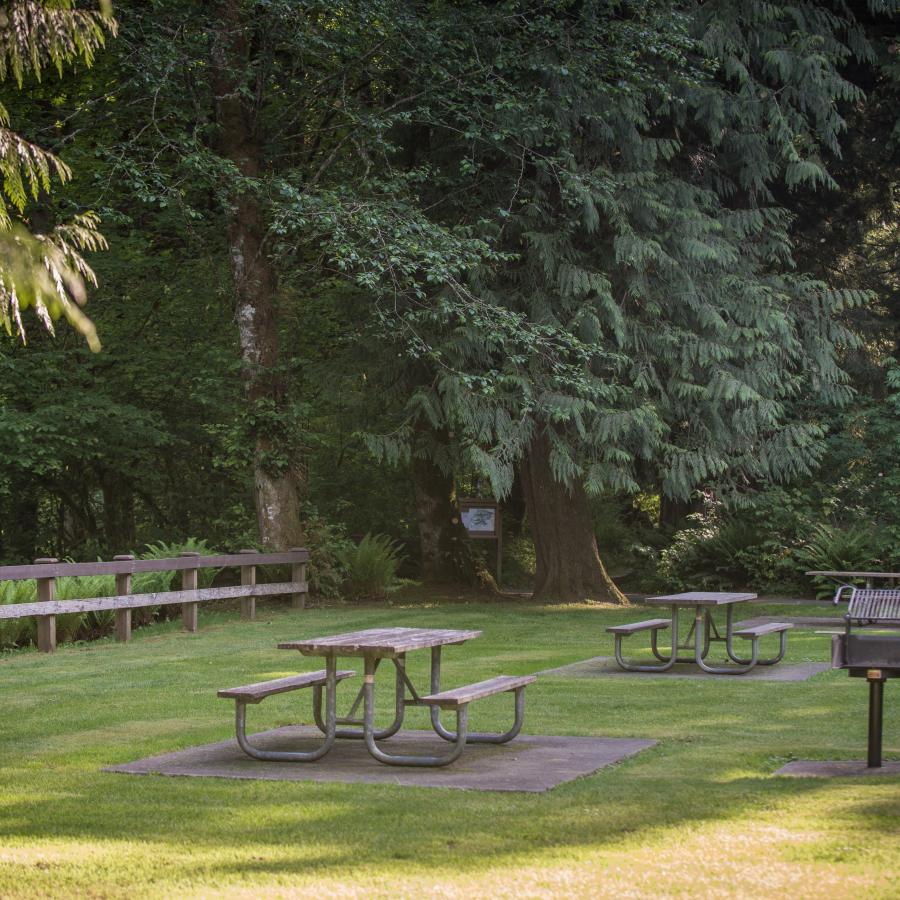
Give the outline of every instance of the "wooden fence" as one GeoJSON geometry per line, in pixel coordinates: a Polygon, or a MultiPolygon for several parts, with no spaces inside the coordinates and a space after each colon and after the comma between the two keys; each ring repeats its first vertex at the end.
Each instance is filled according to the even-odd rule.
{"type": "Polygon", "coordinates": [[[255,619],[256,599],[263,596],[291,595],[293,608],[303,608],[307,591],[306,570],[309,554],[306,549],[294,549],[286,552],[264,553],[246,550],[236,554],[201,556],[197,553],[182,553],[178,557],[158,559],[136,559],[130,555],[117,556],[110,562],[62,563],[55,559],[37,559],[33,565],[0,567],[0,581],[35,579],[37,586],[37,603],[0,604],[0,620],[36,616],[38,649],[49,653],[56,648],[56,616],[60,614],[115,610],[115,638],[122,642],[131,638],[131,611],[136,608],[162,605],[181,604],[184,629],[194,632],[198,629],[198,605],[205,601],[240,598],[242,618],[255,619]],[[55,585],[57,576],[115,575],[116,596],[59,601],[55,600],[55,585]],[[181,589],[141,594],[132,593],[133,574],[155,571],[181,571],[181,589]],[[241,586],[198,588],[199,569],[240,567],[241,586]],[[256,567],[263,565],[288,565],[292,567],[291,581],[257,584],[256,567]]]}

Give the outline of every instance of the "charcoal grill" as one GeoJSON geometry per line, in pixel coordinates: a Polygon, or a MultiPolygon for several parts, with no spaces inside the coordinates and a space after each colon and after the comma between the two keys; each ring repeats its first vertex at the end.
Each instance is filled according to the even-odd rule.
{"type": "Polygon", "coordinates": [[[848,611],[845,615],[845,633],[832,636],[832,667],[848,669],[850,677],[865,677],[869,685],[868,767],[877,768],[882,766],[883,697],[885,680],[892,677],[900,677],[900,629],[900,589],[877,589],[842,586],[835,592],[834,603],[839,603],[846,592],[850,592],[848,611]]]}

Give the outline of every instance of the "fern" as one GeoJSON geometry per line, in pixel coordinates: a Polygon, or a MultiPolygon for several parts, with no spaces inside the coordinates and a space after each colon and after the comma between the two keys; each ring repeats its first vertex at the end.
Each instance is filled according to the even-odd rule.
{"type": "Polygon", "coordinates": [[[346,572],[344,584],[345,595],[348,599],[361,600],[373,600],[382,599],[397,585],[397,572],[403,560],[399,543],[382,534],[375,535],[367,534],[358,545],[345,548],[338,551],[338,556],[346,572]]]}

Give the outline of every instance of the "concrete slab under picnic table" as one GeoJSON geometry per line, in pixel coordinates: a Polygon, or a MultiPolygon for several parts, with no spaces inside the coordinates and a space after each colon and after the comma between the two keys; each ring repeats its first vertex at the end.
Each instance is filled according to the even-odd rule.
{"type": "MultiPolygon", "coordinates": [[[[244,755],[234,739],[193,747],[103,769],[113,773],[286,781],[361,783],[510,792],[542,792],[582,776],[589,775],[657,744],[648,739],[529,735],[521,735],[507,745],[468,744],[460,760],[444,768],[419,768],[387,766],[372,759],[361,740],[338,740],[330,752],[316,763],[261,762],[244,755]]],[[[321,734],[311,726],[286,726],[252,735],[255,744],[264,749],[310,749],[321,741],[321,734]]],[[[431,731],[405,731],[382,744],[395,753],[443,753],[448,745],[431,731]]]]}
{"type": "Polygon", "coordinates": [[[705,673],[694,662],[678,663],[670,670],[659,672],[633,672],[622,670],[613,656],[599,656],[536,673],[542,676],[552,676],[588,678],[615,677],[641,680],[650,678],[749,681],[798,682],[807,680],[817,674],[831,669],[830,663],[807,662],[801,663],[782,663],[772,666],[758,666],[745,674],[729,675],[705,673]]]}
{"type": "Polygon", "coordinates": [[[795,760],[776,770],[775,775],[795,777],[805,777],[828,778],[866,776],[900,776],[900,761],[884,762],[882,766],[877,768],[868,768],[865,760],[836,761],[816,760],[795,760]]]}

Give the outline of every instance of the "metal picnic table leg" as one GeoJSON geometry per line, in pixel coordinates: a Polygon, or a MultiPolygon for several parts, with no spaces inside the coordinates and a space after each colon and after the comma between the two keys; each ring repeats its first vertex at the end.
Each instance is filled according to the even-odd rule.
{"type": "MultiPolygon", "coordinates": [[[[751,659],[744,664],[737,666],[711,666],[705,662],[701,648],[700,628],[695,631],[695,662],[702,670],[711,674],[726,674],[731,675],[743,674],[751,670],[757,664],[758,648],[758,638],[752,638],[752,652],[751,659]]],[[[701,617],[704,613],[701,607],[697,606],[695,610],[695,620],[699,623],[701,617]]],[[[730,626],[726,634],[730,634],[730,626]]]]}
{"type": "MultiPolygon", "coordinates": [[[[382,740],[389,738],[398,732],[404,720],[406,704],[405,699],[406,678],[405,669],[405,654],[393,660],[395,668],[395,718],[387,728],[375,732],[375,739],[382,740]]],[[[322,718],[321,703],[322,688],[314,685],[313,692],[313,714],[317,727],[325,734],[326,728],[322,718]]],[[[347,715],[336,720],[344,724],[364,725],[364,719],[353,719],[354,713],[363,700],[364,686],[359,691],[347,715]]],[[[364,739],[364,731],[352,729],[336,729],[336,737],[344,739],[364,739]]],[[[376,670],[381,659],[375,662],[376,670]]]]}
{"type": "MultiPolygon", "coordinates": [[[[737,655],[733,647],[733,604],[729,604],[726,614],[726,635],[725,639],[727,656],[736,664],[745,665],[750,664],[750,660],[737,655]]],[[[780,639],[779,653],[774,657],[756,660],[756,665],[765,666],[774,665],[781,661],[786,651],[787,631],[781,631],[779,635],[780,639]]],[[[753,642],[755,647],[759,638],[755,638],[753,642]]]]}
{"type": "Polygon", "coordinates": [[[457,729],[453,748],[447,755],[440,757],[423,755],[417,756],[386,753],[377,746],[374,728],[374,675],[376,660],[368,655],[365,659],[364,684],[364,735],[368,751],[378,761],[389,765],[427,767],[445,766],[455,761],[460,755],[465,747],[467,738],[468,710],[466,704],[457,709],[457,729]]]}
{"type": "MultiPolygon", "coordinates": [[[[524,688],[517,688],[515,692],[515,717],[513,727],[502,733],[469,733],[466,739],[468,743],[494,743],[498,744],[510,741],[519,734],[524,720],[524,688]]],[[[432,694],[440,693],[441,646],[436,646],[432,648],[430,689],[432,694]]],[[[435,732],[446,741],[453,742],[457,740],[457,733],[447,730],[440,721],[440,707],[430,706],[430,713],[431,723],[435,732]]]]}
{"type": "MultiPolygon", "coordinates": [[[[679,656],[676,662],[689,663],[694,662],[696,657],[696,636],[700,630],[700,621],[696,616],[692,619],[692,623],[684,642],[678,649],[685,649],[695,651],[689,656],[679,656]]],[[[709,612],[705,611],[704,617],[702,621],[703,639],[703,646],[701,658],[705,659],[709,653],[711,637],[710,633],[712,621],[709,612]]]]}
{"type": "MultiPolygon", "coordinates": [[[[649,672],[662,672],[670,670],[678,660],[677,654],[678,650],[678,606],[673,604],[671,608],[671,654],[669,659],[664,661],[662,665],[652,665],[627,663],[624,659],[621,645],[623,635],[615,634],[614,648],[616,661],[619,666],[626,671],[649,672]]],[[[651,646],[656,646],[652,637],[651,646]]],[[[658,652],[656,658],[661,658],[658,652]]]]}
{"type": "Polygon", "coordinates": [[[326,703],[325,740],[319,747],[311,751],[273,751],[261,749],[251,744],[246,734],[246,704],[240,701],[236,702],[236,739],[242,751],[253,758],[266,761],[311,762],[323,757],[331,748],[336,738],[336,657],[330,654],[326,659],[326,683],[325,687],[326,703]]]}

